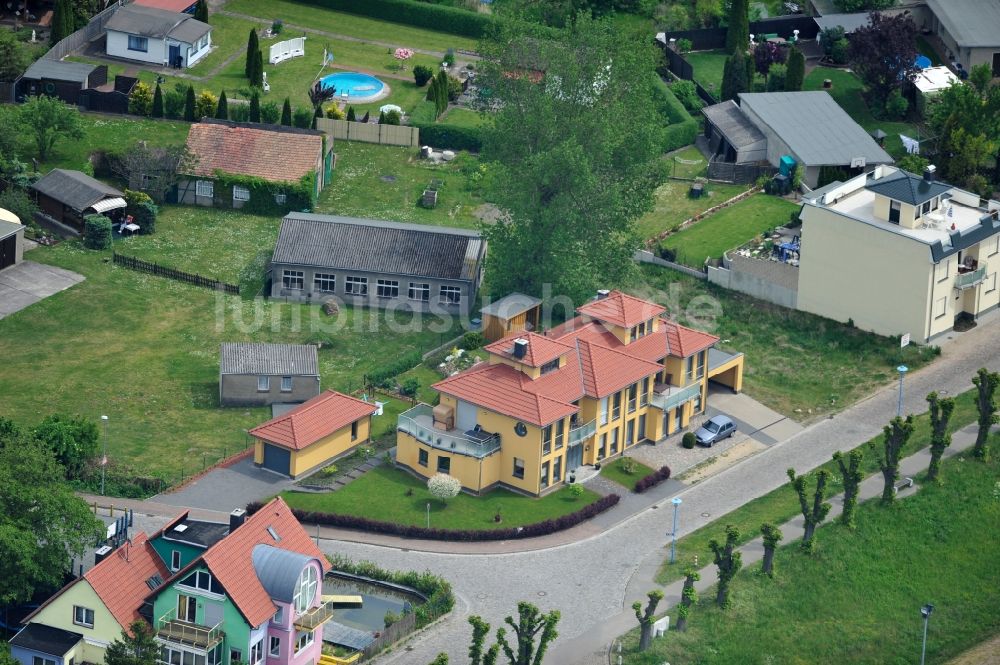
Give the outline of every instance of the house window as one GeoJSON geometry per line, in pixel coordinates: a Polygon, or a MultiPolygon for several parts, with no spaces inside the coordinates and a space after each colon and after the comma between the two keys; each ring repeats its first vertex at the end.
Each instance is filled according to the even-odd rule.
{"type": "Polygon", "coordinates": [[[610,455],[618,454],[618,428],[616,427],[611,430],[611,438],[610,455]]]}
{"type": "Polygon", "coordinates": [[[461,301],[461,288],[453,286],[441,286],[439,293],[439,302],[447,304],[459,304],[461,301]]]}
{"type": "Polygon", "coordinates": [[[335,292],[336,284],[336,274],[318,273],[314,273],[314,290],[322,292],[335,292]]]}
{"type": "Polygon", "coordinates": [[[316,571],[313,565],[308,565],[302,570],[293,597],[293,605],[298,615],[308,610],[315,598],[318,584],[316,571]]]}
{"type": "Polygon", "coordinates": [[[450,458],[446,456],[438,456],[437,461],[437,472],[439,473],[450,474],[450,458]]]}
{"type": "Polygon", "coordinates": [[[541,374],[544,375],[556,370],[559,369],[559,358],[546,363],[541,366],[541,374]]]}
{"type": "Polygon", "coordinates": [[[377,296],[380,298],[397,298],[399,295],[399,281],[391,280],[377,279],[377,296]]]}
{"type": "Polygon", "coordinates": [[[223,594],[223,590],[211,574],[206,571],[197,571],[192,573],[177,584],[204,591],[219,594],[223,594]]]}
{"type": "Polygon", "coordinates": [[[269,391],[269,376],[258,376],[258,384],[257,388],[258,392],[265,392],[269,391]]]}
{"type": "Polygon", "coordinates": [[[250,192],[248,188],[234,184],[233,189],[233,201],[250,201],[250,192]]]}
{"type": "Polygon", "coordinates": [[[84,627],[93,628],[94,624],[94,610],[79,606],[73,606],[73,623],[84,627]]]}
{"type": "Polygon", "coordinates": [[[996,272],[986,277],[986,284],[990,287],[984,290],[986,293],[993,292],[997,287],[997,273],[996,272]]]}
{"type": "Polygon", "coordinates": [[[549,487],[549,467],[550,465],[548,460],[541,465],[540,480],[540,487],[543,489],[549,487]]]}
{"type": "Polygon", "coordinates": [[[200,180],[196,182],[196,195],[200,197],[205,197],[212,198],[214,195],[214,183],[211,181],[200,180]]]}
{"type": "Polygon", "coordinates": [[[922,204],[921,213],[922,214],[926,214],[930,212],[931,208],[931,201],[927,201],[922,204]]]}
{"type": "Polygon", "coordinates": [[[513,461],[513,469],[512,474],[515,478],[524,479],[525,467],[524,460],[520,458],[515,457],[513,461]]]}
{"type": "Polygon", "coordinates": [[[947,308],[947,297],[941,297],[935,301],[935,305],[934,312],[935,318],[940,318],[945,316],[947,308]]]}
{"type": "Polygon", "coordinates": [[[542,454],[545,455],[551,453],[553,426],[550,424],[543,429],[542,438],[542,454]]]}
{"type": "Polygon", "coordinates": [[[56,665],[56,661],[52,659],[45,658],[38,656],[33,656],[33,665],[56,665]]]}
{"type": "Polygon", "coordinates": [[[617,421],[621,416],[621,411],[622,393],[618,392],[613,395],[613,403],[611,421],[617,421]]]}
{"type": "Polygon", "coordinates": [[[627,447],[632,446],[635,442],[635,420],[629,420],[626,425],[626,435],[624,445],[627,447]]]}
{"type": "Polygon", "coordinates": [[[600,401],[600,424],[605,426],[608,422],[608,397],[603,397],[600,401]]]}
{"type": "Polygon", "coordinates": [[[651,381],[649,377],[643,378],[642,386],[642,390],[640,396],[640,406],[647,406],[649,402],[650,382],[651,381]]]}
{"type": "Polygon", "coordinates": [[[251,645],[249,653],[249,665],[256,665],[263,660],[263,635],[255,644],[251,645]]]}
{"type": "Polygon", "coordinates": [[[281,205],[285,204],[287,200],[287,195],[283,193],[275,194],[275,203],[281,205]]]}
{"type": "Polygon", "coordinates": [[[703,350],[698,354],[697,359],[696,379],[702,379],[705,373],[705,363],[707,354],[707,350],[703,350]]]}
{"type": "Polygon", "coordinates": [[[283,621],[283,613],[284,607],[279,607],[274,616],[272,620],[275,625],[282,625],[283,621]]]}
{"type": "Polygon", "coordinates": [[[560,419],[556,424],[555,449],[558,450],[562,448],[564,444],[565,434],[565,419],[560,419]]]}
{"type": "Polygon", "coordinates": [[[283,287],[287,289],[302,290],[304,287],[304,273],[301,271],[289,270],[283,270],[282,281],[283,287]]]}
{"type": "Polygon", "coordinates": [[[412,300],[424,302],[429,302],[430,292],[429,284],[425,283],[414,283],[410,282],[408,290],[408,296],[409,300],[412,300]]]}
{"type": "Polygon", "coordinates": [[[686,363],[686,377],[688,383],[692,382],[694,378],[695,364],[695,356],[688,356],[686,363]]]}
{"type": "Polygon", "coordinates": [[[367,295],[368,283],[368,279],[365,277],[361,277],[348,275],[346,278],[345,291],[347,294],[358,295],[367,295]]]}
{"type": "Polygon", "coordinates": [[[281,641],[280,637],[270,636],[269,653],[269,657],[279,657],[281,648],[281,641]]]}
{"type": "Polygon", "coordinates": [[[992,250],[989,254],[990,257],[997,255],[1000,251],[1000,236],[998,236],[992,240],[992,250]]]}
{"type": "Polygon", "coordinates": [[[598,455],[597,459],[602,460],[606,457],[607,453],[607,448],[608,434],[603,432],[600,439],[600,446],[598,450],[598,455]]]}
{"type": "Polygon", "coordinates": [[[148,38],[134,35],[128,35],[128,50],[143,52],[148,52],[148,38]]]}
{"type": "Polygon", "coordinates": [[[635,383],[628,387],[628,413],[632,414],[636,410],[638,402],[638,383],[635,383]]]}
{"type": "Polygon", "coordinates": [[[313,644],[314,638],[313,632],[299,632],[297,636],[295,647],[295,653],[298,654],[298,652],[312,644],[313,644]]]}
{"type": "Polygon", "coordinates": [[[561,480],[562,466],[562,458],[558,457],[553,460],[552,475],[552,482],[553,484],[561,480]]]}
{"type": "Polygon", "coordinates": [[[237,661],[242,662],[242,650],[237,648],[230,648],[230,662],[237,661]]]}
{"type": "Polygon", "coordinates": [[[950,259],[947,259],[938,263],[936,268],[937,274],[937,278],[938,282],[943,282],[948,278],[950,271],[950,259]]]}
{"type": "Polygon", "coordinates": [[[358,422],[354,421],[351,425],[351,440],[354,441],[358,438],[358,422]]]}
{"type": "Polygon", "coordinates": [[[427,467],[429,462],[428,452],[421,448],[418,452],[418,464],[422,466],[427,467]]]}
{"type": "Polygon", "coordinates": [[[281,377],[281,383],[280,390],[283,392],[292,392],[292,377],[288,376],[281,377]]]}
{"type": "Polygon", "coordinates": [[[646,438],[645,431],[646,433],[646,415],[644,414],[639,416],[638,421],[638,432],[637,437],[640,441],[646,438]]]}
{"type": "Polygon", "coordinates": [[[171,565],[170,567],[172,572],[175,572],[179,570],[181,566],[181,552],[176,550],[172,550],[171,555],[171,565]]]}

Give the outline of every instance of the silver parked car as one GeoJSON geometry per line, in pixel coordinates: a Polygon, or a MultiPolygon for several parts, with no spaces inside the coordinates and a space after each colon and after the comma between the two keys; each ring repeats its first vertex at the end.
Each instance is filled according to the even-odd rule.
{"type": "Polygon", "coordinates": [[[728,417],[721,414],[710,419],[706,422],[695,432],[698,445],[707,447],[711,447],[717,442],[730,437],[735,433],[737,429],[735,423],[728,417]]]}

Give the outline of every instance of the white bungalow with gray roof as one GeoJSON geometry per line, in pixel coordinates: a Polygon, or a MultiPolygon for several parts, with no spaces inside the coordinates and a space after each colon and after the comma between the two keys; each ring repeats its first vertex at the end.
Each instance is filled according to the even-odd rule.
{"type": "Polygon", "coordinates": [[[931,29],[937,34],[948,49],[949,60],[967,71],[973,67],[985,63],[990,64],[994,78],[1000,76],[1000,3],[995,0],[926,0],[933,17],[931,29]]]}
{"type": "Polygon", "coordinates": [[[141,5],[131,4],[123,7],[116,12],[107,23],[106,53],[110,56],[162,66],[178,68],[191,67],[210,52],[211,44],[211,26],[184,13],[174,12],[141,5]]]}
{"type": "Polygon", "coordinates": [[[739,94],[739,107],[730,101],[702,109],[708,123],[718,135],[705,130],[713,144],[713,152],[729,162],[748,163],[764,160],[777,167],[782,156],[789,155],[803,168],[803,183],[814,188],[819,184],[821,168],[825,166],[855,169],[859,173],[876,165],[893,163],[893,158],[824,91],[745,93],[739,94]]]}
{"type": "Polygon", "coordinates": [[[220,405],[225,406],[264,406],[274,404],[299,404],[320,394],[317,348],[312,345],[273,344],[263,343],[222,343],[220,353],[220,405]]]}
{"type": "Polygon", "coordinates": [[[394,309],[456,315],[469,313],[480,283],[486,242],[479,233],[467,230],[306,213],[291,213],[283,219],[272,262],[272,297],[301,301],[323,302],[332,299],[356,306],[389,307],[394,309]]]}

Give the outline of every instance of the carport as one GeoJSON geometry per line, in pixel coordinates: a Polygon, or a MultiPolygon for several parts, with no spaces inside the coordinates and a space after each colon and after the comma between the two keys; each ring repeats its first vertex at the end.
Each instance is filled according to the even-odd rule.
{"type": "Polygon", "coordinates": [[[707,380],[729,387],[735,393],[741,392],[743,375],[744,357],[742,353],[729,353],[713,347],[709,349],[708,357],[707,380]]]}

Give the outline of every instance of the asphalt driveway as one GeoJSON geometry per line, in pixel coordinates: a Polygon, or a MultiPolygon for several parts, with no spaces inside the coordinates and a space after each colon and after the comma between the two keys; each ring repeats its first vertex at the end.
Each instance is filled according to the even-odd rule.
{"type": "Polygon", "coordinates": [[[0,271],[0,319],[12,314],[54,294],[69,288],[83,281],[85,277],[75,272],[52,266],[36,263],[32,261],[23,261],[16,265],[0,271]]]}
{"type": "Polygon", "coordinates": [[[165,504],[225,512],[244,507],[250,502],[267,499],[292,486],[295,481],[276,473],[255,467],[251,456],[228,467],[213,470],[184,488],[172,493],[166,493],[155,496],[150,500],[165,504]]]}

